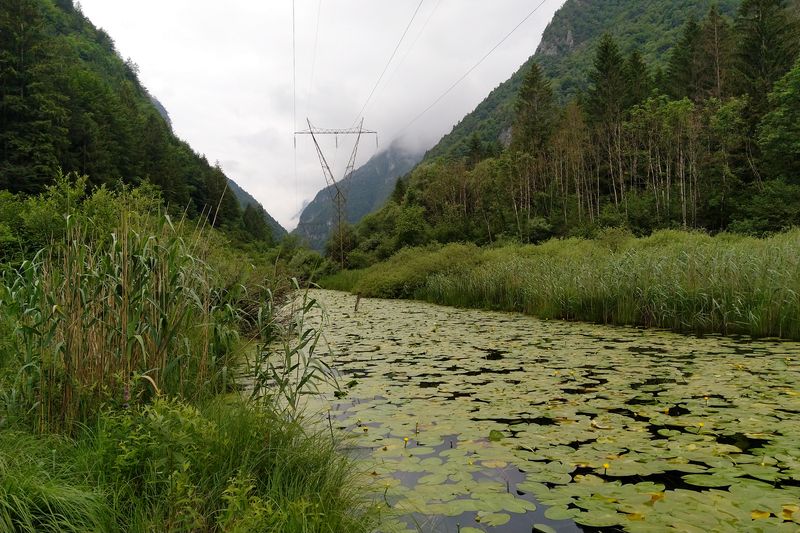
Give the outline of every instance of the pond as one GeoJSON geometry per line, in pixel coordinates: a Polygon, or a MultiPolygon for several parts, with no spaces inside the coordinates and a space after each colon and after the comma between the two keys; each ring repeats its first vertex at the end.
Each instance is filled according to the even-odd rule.
{"type": "Polygon", "coordinates": [[[684,336],[666,332],[541,320],[522,315],[447,308],[417,302],[362,299],[356,312],[354,296],[330,291],[312,291],[328,313],[324,330],[334,368],[348,396],[338,399],[328,390],[332,425],[352,434],[352,450],[364,457],[378,499],[393,511],[381,531],[505,532],[556,531],[800,531],[800,343],[733,338],[684,336]]]}

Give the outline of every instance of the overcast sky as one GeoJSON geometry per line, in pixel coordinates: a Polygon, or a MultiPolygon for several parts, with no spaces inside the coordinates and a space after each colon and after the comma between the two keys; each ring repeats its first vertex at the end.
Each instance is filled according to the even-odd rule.
{"type": "MultiPolygon", "coordinates": [[[[292,32],[292,0],[80,0],[84,14],[112,36],[121,55],[138,63],[143,84],[164,104],[171,116],[176,133],[212,162],[219,161],[226,173],[255,197],[287,229],[295,228],[300,209],[326,185],[310,138],[298,136],[297,175],[295,179],[293,144],[294,118],[292,32]]],[[[307,116],[315,126],[327,128],[351,127],[372,90],[417,7],[418,0],[296,0],[297,127],[304,130],[307,116]]],[[[365,112],[365,127],[378,130],[381,147],[387,146],[394,137],[518,24],[542,0],[424,0],[413,24],[365,112]]],[[[534,53],[545,27],[564,0],[546,0],[540,9],[500,48],[443,101],[405,132],[407,140],[427,149],[534,53]]],[[[338,150],[332,137],[322,144],[338,178],[344,171],[352,143],[340,138],[338,150]]],[[[377,152],[374,139],[362,141],[357,167],[377,152]]]]}

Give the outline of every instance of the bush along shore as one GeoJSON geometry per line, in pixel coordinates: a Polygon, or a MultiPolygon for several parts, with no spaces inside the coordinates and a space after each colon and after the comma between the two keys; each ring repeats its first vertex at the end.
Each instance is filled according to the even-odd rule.
{"type": "Polygon", "coordinates": [[[305,426],[296,399],[303,386],[326,376],[317,372],[308,343],[319,335],[301,319],[315,304],[306,298],[297,314],[279,319],[273,311],[275,281],[255,266],[256,260],[228,247],[221,235],[201,222],[173,219],[162,213],[160,197],[150,188],[86,191],[85,180],[64,177],[40,196],[24,198],[11,195],[0,196],[0,215],[15,223],[0,225],[2,272],[0,291],[0,530],[12,532],[252,532],[370,532],[377,518],[352,463],[329,433],[305,426]],[[255,352],[259,362],[275,344],[285,365],[258,366],[245,355],[255,352]],[[307,369],[300,384],[284,369],[301,357],[307,369]],[[245,393],[239,384],[246,381],[257,385],[245,393]],[[35,254],[27,249],[45,243],[35,254]]]}
{"type": "Polygon", "coordinates": [[[675,331],[702,334],[742,334],[757,337],[775,337],[800,340],[800,230],[795,229],[762,239],[728,234],[712,236],[703,233],[663,230],[644,238],[635,238],[625,231],[612,229],[593,240],[575,239],[552,240],[540,245],[507,244],[481,248],[471,244],[433,245],[402,250],[388,260],[359,271],[344,271],[321,280],[322,287],[350,291],[363,296],[387,298],[412,298],[445,305],[527,313],[545,319],[561,319],[670,329],[675,331]]]}

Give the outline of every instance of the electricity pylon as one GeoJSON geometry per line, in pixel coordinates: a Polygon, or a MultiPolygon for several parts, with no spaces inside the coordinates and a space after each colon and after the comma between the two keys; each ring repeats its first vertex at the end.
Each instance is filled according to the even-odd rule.
{"type": "Polygon", "coordinates": [[[359,145],[362,135],[375,134],[377,143],[377,132],[363,129],[363,118],[357,128],[335,129],[327,129],[315,128],[307,118],[308,130],[295,132],[295,135],[310,135],[314,143],[331,197],[336,209],[341,269],[345,269],[344,232],[346,217],[346,196],[341,184],[351,175],[355,168],[356,158],[359,145]],[[329,165],[317,138],[321,135],[335,135],[338,143],[338,135],[356,135],[356,141],[342,180],[337,181],[329,165]]]}

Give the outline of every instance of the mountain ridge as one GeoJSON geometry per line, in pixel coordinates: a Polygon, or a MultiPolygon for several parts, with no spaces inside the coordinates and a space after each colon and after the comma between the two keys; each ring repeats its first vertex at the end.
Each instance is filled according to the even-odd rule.
{"type": "MultiPolygon", "coordinates": [[[[374,197],[383,203],[389,198],[384,183],[391,179],[392,189],[399,178],[411,171],[419,164],[430,162],[438,158],[450,159],[465,157],[470,139],[475,134],[484,145],[507,144],[514,113],[514,101],[525,74],[533,62],[539,62],[560,101],[570,100],[586,88],[586,73],[591,63],[595,45],[603,33],[609,32],[621,41],[623,53],[646,44],[642,52],[648,64],[663,64],[669,49],[677,39],[684,22],[691,17],[701,18],[712,4],[718,3],[725,13],[731,14],[740,0],[706,0],[699,2],[687,0],[671,0],[667,2],[650,2],[645,6],[639,1],[626,0],[615,2],[611,5],[597,0],[567,0],[556,13],[544,31],[542,39],[533,54],[508,79],[497,86],[469,113],[453,126],[452,130],[426,151],[413,166],[398,176],[376,174],[372,177],[379,185],[374,197]],[[659,10],[655,4],[668,8],[659,10]],[[624,21],[634,21],[626,25],[624,21]]],[[[298,228],[293,232],[308,240],[313,248],[322,251],[327,235],[322,237],[322,231],[310,225],[327,228],[328,236],[335,225],[334,209],[326,188],[320,191],[312,202],[304,209],[298,228]]],[[[354,217],[348,210],[348,222],[357,223],[365,215],[380,209],[383,205],[378,205],[354,217]]],[[[369,187],[369,182],[365,181],[362,185],[369,187]]]]}
{"type": "Polygon", "coordinates": [[[266,227],[273,233],[278,229],[241,206],[234,194],[226,194],[228,176],[173,132],[169,113],[139,80],[138,67],[131,59],[123,60],[108,32],[95,26],[72,0],[10,0],[0,4],[0,188],[14,193],[39,194],[63,171],[87,176],[90,187],[117,187],[120,182],[134,186],[147,181],[159,188],[165,205],[196,218],[214,211],[214,224],[234,240],[243,243],[270,240],[266,227]]]}
{"type": "Polygon", "coordinates": [[[236,198],[241,208],[245,209],[250,205],[260,209],[263,213],[265,221],[272,231],[273,238],[279,240],[288,234],[287,230],[264,209],[262,204],[231,178],[228,178],[229,188],[236,198]]]}
{"type": "Polygon", "coordinates": [[[562,103],[576,96],[587,87],[586,73],[591,63],[595,45],[604,33],[610,33],[619,43],[623,54],[642,46],[641,53],[649,65],[662,65],[684,23],[692,17],[702,18],[712,4],[718,4],[724,13],[731,14],[740,0],[706,0],[699,2],[683,0],[644,3],[639,1],[625,0],[610,4],[593,0],[567,0],[557,12],[546,28],[534,54],[504,82],[490,92],[480,104],[463,118],[426,153],[423,163],[440,157],[449,158],[464,157],[470,137],[474,134],[485,144],[496,143],[511,126],[515,99],[525,73],[534,62],[538,62],[552,85],[554,92],[562,103]],[[662,4],[669,9],[658,10],[654,4],[662,4]]]}
{"type": "MultiPolygon", "coordinates": [[[[358,168],[347,178],[340,182],[347,199],[346,205],[347,223],[355,224],[368,214],[380,208],[389,197],[394,189],[398,179],[409,172],[423,157],[423,152],[406,149],[398,142],[394,142],[389,147],[370,158],[368,162],[358,168]]],[[[312,249],[323,251],[327,240],[337,224],[332,187],[325,187],[319,191],[315,197],[303,210],[297,227],[292,233],[306,242],[312,249]]]]}

